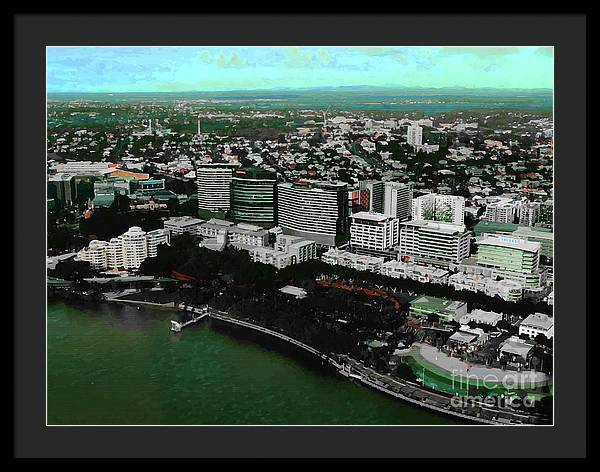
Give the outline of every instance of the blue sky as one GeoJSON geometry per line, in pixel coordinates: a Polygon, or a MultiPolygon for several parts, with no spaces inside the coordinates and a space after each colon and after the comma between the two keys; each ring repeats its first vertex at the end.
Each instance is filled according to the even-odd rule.
{"type": "Polygon", "coordinates": [[[553,88],[553,49],[549,47],[502,47],[47,47],[47,92],[161,92],[230,90],[364,85],[373,86],[501,88],[553,88]]]}

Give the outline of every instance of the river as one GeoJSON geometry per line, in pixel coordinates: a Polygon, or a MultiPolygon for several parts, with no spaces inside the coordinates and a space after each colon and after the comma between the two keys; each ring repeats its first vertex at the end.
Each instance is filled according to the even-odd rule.
{"type": "Polygon", "coordinates": [[[233,335],[225,329],[202,322],[177,335],[169,333],[169,320],[175,317],[175,313],[162,310],[107,304],[70,304],[51,302],[48,307],[47,330],[48,366],[48,424],[119,425],[399,425],[459,424],[459,420],[437,414],[386,396],[323,370],[298,356],[283,351],[269,342],[233,335]]]}

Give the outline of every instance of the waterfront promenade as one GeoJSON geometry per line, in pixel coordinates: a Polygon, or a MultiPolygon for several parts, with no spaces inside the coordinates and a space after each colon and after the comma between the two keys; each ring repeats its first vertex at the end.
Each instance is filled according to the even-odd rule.
{"type": "MultiPolygon", "coordinates": [[[[316,356],[334,368],[341,375],[392,396],[429,409],[477,423],[490,424],[538,424],[546,422],[538,416],[519,412],[512,409],[498,408],[478,400],[467,402],[454,403],[450,395],[425,390],[421,385],[377,372],[356,360],[344,355],[337,355],[329,356],[300,341],[281,333],[231,316],[226,312],[213,309],[209,307],[207,313],[207,317],[255,330],[288,342],[316,356]]],[[[179,308],[185,312],[197,313],[200,308],[180,303],[179,308]]]]}

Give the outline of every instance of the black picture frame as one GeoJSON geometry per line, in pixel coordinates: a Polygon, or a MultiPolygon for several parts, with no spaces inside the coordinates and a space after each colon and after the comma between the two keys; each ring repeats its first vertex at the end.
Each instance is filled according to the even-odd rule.
{"type": "Polygon", "coordinates": [[[14,84],[15,252],[14,367],[15,387],[14,456],[24,457],[346,457],[434,458],[447,457],[489,458],[498,457],[582,457],[586,455],[586,80],[586,17],[582,15],[18,15],[14,16],[14,84]],[[555,46],[555,309],[556,315],[555,378],[555,425],[544,427],[426,426],[344,427],[45,427],[45,305],[46,301],[45,222],[45,48],[52,45],[486,45],[555,46]]]}

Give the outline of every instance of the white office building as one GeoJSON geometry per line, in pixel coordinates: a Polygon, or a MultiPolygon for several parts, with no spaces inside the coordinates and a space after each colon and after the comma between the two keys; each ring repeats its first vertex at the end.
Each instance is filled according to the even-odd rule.
{"type": "Polygon", "coordinates": [[[458,225],[464,225],[465,200],[463,196],[443,195],[432,193],[414,198],[412,202],[412,220],[436,221],[458,225]]]}
{"type": "Polygon", "coordinates": [[[470,256],[470,243],[471,233],[466,230],[464,225],[459,225],[419,220],[401,223],[400,230],[399,259],[406,261],[420,261],[432,264],[440,264],[445,266],[449,263],[458,263],[470,256]]]}
{"type": "Polygon", "coordinates": [[[239,167],[240,163],[213,163],[209,164],[198,164],[196,172],[198,199],[198,206],[200,210],[217,211],[227,211],[230,207],[230,197],[231,183],[234,169],[239,167]]]}
{"type": "Polygon", "coordinates": [[[300,237],[285,235],[278,235],[275,247],[250,245],[238,243],[234,243],[231,245],[237,249],[247,251],[253,261],[274,266],[279,270],[288,266],[304,262],[308,260],[317,258],[317,246],[314,241],[305,239],[300,237]]]}
{"type": "Polygon", "coordinates": [[[231,244],[238,244],[252,246],[267,246],[269,242],[269,235],[268,231],[259,226],[243,223],[238,224],[227,228],[227,241],[231,244]]]}
{"type": "Polygon", "coordinates": [[[385,182],[384,193],[384,207],[383,214],[396,217],[401,221],[409,220],[411,218],[412,198],[412,189],[406,184],[395,182],[385,182]]]}
{"type": "Polygon", "coordinates": [[[334,246],[344,240],[348,230],[347,201],[347,185],[343,183],[333,183],[301,181],[293,183],[283,183],[278,185],[278,193],[277,204],[279,225],[285,234],[303,237],[312,240],[321,245],[334,246]]]}
{"type": "Polygon", "coordinates": [[[164,222],[164,229],[168,231],[170,238],[174,235],[179,235],[184,233],[188,233],[194,235],[199,235],[199,226],[205,221],[200,219],[194,218],[190,216],[182,216],[180,217],[174,217],[170,218],[164,222]]]}
{"type": "Polygon", "coordinates": [[[509,198],[495,197],[487,204],[483,219],[491,222],[510,223],[514,223],[516,215],[517,216],[520,203],[509,198]]]}
{"type": "Polygon", "coordinates": [[[351,237],[350,242],[352,247],[361,249],[377,251],[385,251],[399,244],[399,234],[400,222],[398,218],[378,213],[358,212],[351,216],[351,222],[350,229],[351,237]]]}
{"type": "Polygon", "coordinates": [[[422,127],[417,124],[412,124],[407,127],[407,143],[414,146],[414,145],[419,146],[423,144],[423,131],[422,127]]]}
{"type": "Polygon", "coordinates": [[[201,223],[198,227],[198,233],[202,236],[206,238],[216,238],[219,234],[226,233],[228,229],[235,225],[234,223],[229,221],[213,218],[208,221],[204,223],[201,223]]]}
{"type": "Polygon", "coordinates": [[[536,202],[529,202],[522,204],[519,208],[518,212],[519,218],[519,224],[525,226],[534,226],[538,222],[540,214],[540,204],[536,202]]]}
{"type": "Polygon", "coordinates": [[[315,241],[305,239],[300,237],[280,234],[276,236],[275,249],[284,252],[290,256],[290,264],[300,263],[317,258],[317,246],[315,241]]]}

